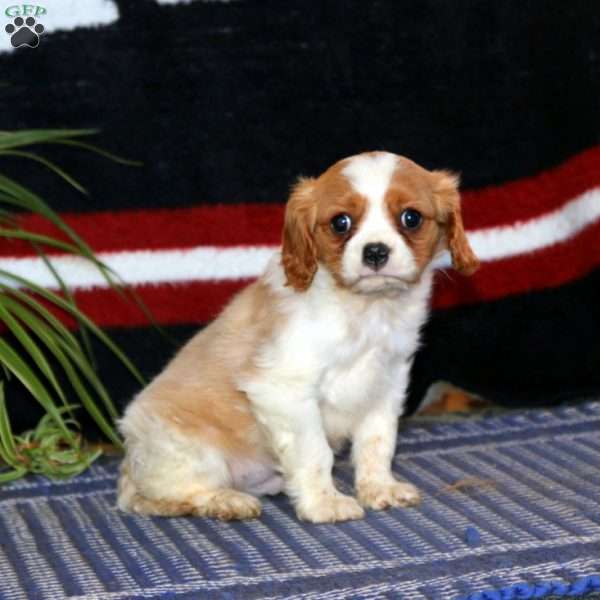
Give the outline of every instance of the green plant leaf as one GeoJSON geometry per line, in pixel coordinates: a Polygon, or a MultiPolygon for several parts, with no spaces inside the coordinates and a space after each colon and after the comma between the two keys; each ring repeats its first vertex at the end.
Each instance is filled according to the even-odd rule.
{"type": "MultiPolygon", "coordinates": [[[[51,248],[87,259],[97,268],[113,291],[126,300],[133,300],[155,326],[164,332],[139,296],[107,265],[98,259],[86,242],[39,196],[0,172],[0,238],[22,240],[31,244],[55,278],[62,296],[14,274],[8,269],[0,271],[0,319],[23,348],[16,349],[0,337],[0,365],[6,377],[16,376],[47,412],[34,430],[15,436],[11,430],[2,388],[0,407],[0,457],[10,467],[0,470],[0,483],[20,477],[27,472],[42,473],[49,477],[69,477],[82,471],[101,454],[101,450],[82,447],[81,435],[73,433],[79,423],[65,414],[74,408],[66,401],[66,394],[47,358],[50,354],[57,360],[79,401],[109,439],[118,446],[122,444],[113,423],[118,413],[95,369],[89,336],[93,335],[113,353],[141,384],[145,383],[143,377],[120,348],[77,307],[76,300],[43,248],[51,248]],[[66,238],[60,239],[24,230],[15,217],[13,208],[39,215],[54,225],[66,238]],[[81,343],[42,302],[49,303],[73,317],[79,324],[81,343]],[[53,395],[62,400],[64,407],[56,407],[53,395]],[[33,368],[23,358],[32,360],[33,368]]],[[[46,167],[80,192],[86,193],[81,184],[53,161],[38,153],[20,148],[38,144],[58,144],[95,153],[122,164],[141,165],[136,161],[130,161],[81,140],[96,130],[49,130],[0,131],[0,157],[14,157],[34,161],[46,167]]]]}
{"type": "MultiPolygon", "coordinates": [[[[56,280],[67,302],[69,302],[74,308],[78,310],[78,307],[75,299],[68,287],[52,263],[52,262],[39,248],[37,244],[33,244],[34,248],[56,280]]],[[[84,324],[77,315],[76,318],[78,325],[78,330],[84,347],[88,357],[93,366],[96,367],[95,359],[89,334],[84,324]]]]}
{"type": "Polygon", "coordinates": [[[113,271],[106,265],[97,259],[94,253],[84,240],[53,211],[40,197],[4,175],[0,174],[0,201],[20,208],[24,210],[39,214],[55,225],[60,230],[68,236],[75,244],[79,250],[80,254],[92,262],[100,271],[110,285],[114,285],[113,279],[114,275],[113,271]]]}
{"type": "Polygon", "coordinates": [[[44,157],[34,153],[15,150],[0,150],[0,156],[10,156],[28,159],[43,165],[55,173],[80,192],[87,195],[87,190],[76,180],[69,175],[61,168],[57,165],[44,157]]]}
{"type": "Polygon", "coordinates": [[[20,229],[0,229],[0,237],[11,239],[19,239],[30,242],[43,244],[73,254],[79,254],[78,248],[75,245],[64,242],[48,236],[33,233],[20,229]]]}
{"type": "Polygon", "coordinates": [[[57,140],[53,143],[75,147],[90,151],[107,158],[114,162],[128,166],[137,166],[135,167],[143,166],[143,162],[126,159],[102,149],[97,146],[83,142],[64,139],[62,140],[57,140]]]}
{"type": "MultiPolygon", "coordinates": [[[[110,287],[123,298],[128,301],[133,301],[164,338],[170,339],[164,330],[157,322],[152,314],[136,292],[125,284],[120,276],[107,265],[98,259],[88,245],[40,198],[25,188],[13,181],[0,175],[0,200],[20,207],[26,210],[40,214],[46,218],[67,235],[74,242],[79,254],[93,263],[100,272],[110,287]]],[[[107,155],[111,159],[126,163],[130,162],[105,152],[95,146],[71,140],[72,144],[107,155]]]]}
{"type": "Polygon", "coordinates": [[[78,341],[70,331],[47,309],[39,302],[26,293],[18,289],[10,287],[0,283],[0,290],[8,296],[13,297],[31,308],[37,313],[58,333],[74,348],[82,351],[78,341]]]}
{"type": "Polygon", "coordinates": [[[63,365],[68,378],[84,407],[106,436],[118,447],[122,448],[122,443],[114,428],[111,424],[99,409],[82,382],[69,362],[65,361],[63,365]]]}
{"type": "MultiPolygon", "coordinates": [[[[15,437],[22,468],[29,472],[42,474],[48,477],[61,479],[75,475],[86,469],[101,453],[101,448],[91,449],[83,446],[81,436],[77,434],[70,439],[65,438],[50,415],[46,414],[39,422],[35,429],[15,437]]],[[[69,405],[58,410],[61,414],[78,407],[74,405],[69,405]]],[[[65,424],[73,426],[77,425],[73,419],[66,419],[65,424]]]]}
{"type": "Polygon", "coordinates": [[[14,132],[4,131],[0,132],[0,150],[11,149],[19,147],[28,146],[39,144],[58,144],[71,146],[87,150],[109,159],[114,162],[125,165],[132,166],[139,166],[143,164],[139,161],[129,160],[107,151],[95,145],[72,139],[89,136],[97,133],[100,131],[92,129],[66,130],[38,129],[40,130],[22,130],[14,132]]]}
{"type": "Polygon", "coordinates": [[[99,395],[111,418],[116,419],[118,413],[107,392],[97,376],[93,368],[87,361],[81,349],[76,349],[44,322],[29,310],[10,298],[4,298],[8,308],[36,334],[60,363],[76,393],[83,389],[85,397],[79,396],[83,404],[100,428],[111,441],[120,447],[121,441],[113,426],[97,408],[95,403],[89,396],[75,370],[73,365],[77,366],[99,395]]]}
{"type": "Polygon", "coordinates": [[[75,137],[80,137],[92,135],[99,132],[94,129],[80,129],[76,130],[60,129],[35,129],[33,130],[5,131],[0,131],[0,149],[2,150],[44,143],[55,143],[75,137]]]}
{"type": "Polygon", "coordinates": [[[0,208],[0,223],[3,223],[12,227],[16,227],[16,223],[17,223],[14,212],[4,209],[0,208]]]}
{"type": "Polygon", "coordinates": [[[63,341],[59,339],[58,343],[74,364],[78,367],[80,371],[88,381],[101,399],[110,416],[115,420],[118,416],[118,412],[105,388],[97,376],[95,371],[91,364],[86,359],[84,355],[76,352],[63,341]]]}
{"type": "MultiPolygon", "coordinates": [[[[0,194],[0,199],[44,216],[59,228],[75,242],[80,254],[92,262],[100,271],[111,288],[127,300],[127,296],[123,290],[124,286],[120,277],[109,267],[97,258],[89,246],[39,197],[8,178],[0,176],[0,190],[5,193],[6,197],[0,194]]],[[[128,160],[106,151],[94,145],[71,139],[75,137],[90,136],[98,131],[91,129],[81,130],[26,130],[18,132],[0,132],[0,155],[6,148],[39,143],[60,143],[93,152],[103,156],[115,162],[127,165],[140,166],[141,162],[128,160]]],[[[50,161],[33,153],[19,152],[20,156],[41,162],[64,178],[72,185],[81,191],[85,191],[82,186],[65,172],[50,161]]],[[[129,295],[154,325],[158,326],[152,314],[134,291],[130,290],[129,295]]],[[[161,333],[165,334],[161,327],[161,333]]]]}
{"type": "Polygon", "coordinates": [[[8,464],[16,468],[16,460],[17,456],[13,433],[11,428],[5,401],[4,386],[4,382],[0,382],[0,457],[8,464]]]}
{"type": "MultiPolygon", "coordinates": [[[[31,338],[27,332],[13,317],[9,310],[7,310],[7,297],[0,295],[0,321],[4,323],[13,334],[34,361],[36,365],[48,380],[63,403],[67,403],[66,397],[54,374],[48,362],[36,343],[31,338]]],[[[34,328],[39,325],[33,324],[34,328]]]]}
{"type": "Polygon", "coordinates": [[[2,192],[1,200],[6,203],[16,206],[22,209],[42,215],[67,235],[79,248],[81,253],[94,259],[93,252],[80,236],[70,227],[38,196],[26,188],[5,176],[0,173],[0,192],[2,192]]]}
{"type": "MultiPolygon", "coordinates": [[[[39,214],[47,219],[69,237],[77,247],[79,254],[90,261],[99,271],[109,286],[123,298],[128,298],[124,292],[121,278],[107,265],[98,259],[84,240],[70,227],[40,198],[22,186],[0,174],[0,201],[17,206],[25,210],[39,214]]],[[[146,312],[147,308],[141,302],[136,300],[139,306],[146,312]]],[[[137,295],[132,296],[137,299],[137,295]]]]}
{"type": "Polygon", "coordinates": [[[18,468],[14,468],[9,471],[0,471],[0,484],[9,482],[14,480],[19,479],[27,474],[27,469],[22,467],[18,468]]]}
{"type": "Polygon", "coordinates": [[[53,417],[67,439],[72,439],[72,434],[66,426],[60,412],[46,388],[32,370],[9,344],[4,339],[0,338],[0,359],[12,373],[16,376],[32,395],[42,406],[47,413],[53,417]]]}
{"type": "Polygon", "coordinates": [[[144,378],[119,347],[101,330],[87,317],[80,311],[56,294],[28,280],[3,269],[0,269],[0,277],[7,279],[12,280],[33,291],[74,316],[79,316],[81,322],[113,352],[130,372],[142,385],[145,384],[144,378]]]}

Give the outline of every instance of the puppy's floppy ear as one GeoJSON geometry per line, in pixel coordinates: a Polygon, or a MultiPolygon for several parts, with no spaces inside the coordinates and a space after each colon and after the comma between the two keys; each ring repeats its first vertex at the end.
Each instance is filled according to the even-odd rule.
{"type": "Polygon", "coordinates": [[[286,205],[282,244],[282,263],[288,284],[298,291],[304,291],[310,286],[317,269],[317,253],[314,238],[314,230],[316,222],[316,203],[313,195],[314,179],[301,178],[293,188],[289,199],[286,205]]]}
{"type": "Polygon", "coordinates": [[[445,171],[433,171],[433,191],[440,220],[445,225],[447,245],[452,257],[453,267],[462,274],[471,275],[479,266],[479,261],[472,249],[465,234],[460,207],[460,196],[458,191],[459,177],[452,173],[445,171]]]}

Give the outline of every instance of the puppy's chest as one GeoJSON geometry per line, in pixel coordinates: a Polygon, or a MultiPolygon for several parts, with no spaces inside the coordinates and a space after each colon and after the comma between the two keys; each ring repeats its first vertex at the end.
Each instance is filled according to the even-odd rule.
{"type": "Polygon", "coordinates": [[[408,325],[389,311],[375,311],[364,315],[362,319],[348,320],[344,323],[345,333],[337,344],[330,346],[328,360],[324,361],[318,377],[318,392],[322,406],[346,412],[360,410],[362,405],[372,402],[394,384],[394,374],[399,364],[410,359],[417,346],[419,325],[408,325]]]}

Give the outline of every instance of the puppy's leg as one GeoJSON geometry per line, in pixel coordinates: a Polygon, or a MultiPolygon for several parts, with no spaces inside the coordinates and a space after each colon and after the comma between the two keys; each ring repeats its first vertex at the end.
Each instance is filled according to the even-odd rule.
{"type": "MultiPolygon", "coordinates": [[[[254,518],[260,516],[261,508],[259,500],[253,496],[230,488],[212,489],[206,489],[202,481],[195,486],[181,486],[156,498],[147,497],[136,491],[126,497],[120,490],[118,498],[118,505],[121,510],[132,512],[142,515],[165,516],[180,516],[189,515],[216,518],[222,520],[237,520],[254,518]]],[[[132,483],[127,481],[127,476],[122,475],[119,483],[121,488],[132,483]]]]}
{"type": "Polygon", "coordinates": [[[120,509],[138,514],[168,516],[191,515],[211,517],[224,520],[254,518],[260,514],[261,506],[258,498],[232,488],[232,479],[225,455],[216,447],[188,438],[158,417],[135,409],[130,411],[120,425],[126,437],[127,454],[123,463],[118,488],[118,505],[120,509]]]}
{"type": "Polygon", "coordinates": [[[390,391],[389,397],[385,398],[362,419],[355,429],[353,437],[352,456],[355,467],[355,484],[359,501],[365,507],[377,510],[399,506],[411,506],[419,503],[420,497],[418,490],[412,484],[396,480],[390,469],[396,445],[399,408],[396,394],[390,391]]]}
{"type": "MultiPolygon", "coordinates": [[[[333,453],[327,442],[316,400],[309,398],[288,398],[282,403],[281,398],[281,389],[266,390],[262,385],[260,392],[253,396],[254,411],[270,438],[272,447],[277,456],[285,481],[285,490],[292,500],[299,518],[316,523],[322,523],[357,519],[364,517],[364,511],[354,498],[341,493],[335,487],[332,476],[333,453]]],[[[282,388],[286,391],[294,388],[293,384],[282,388]]]]}

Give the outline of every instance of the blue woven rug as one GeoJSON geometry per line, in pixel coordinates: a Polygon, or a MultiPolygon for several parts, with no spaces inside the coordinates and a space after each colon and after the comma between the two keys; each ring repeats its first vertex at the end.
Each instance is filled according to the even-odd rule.
{"type": "MultiPolygon", "coordinates": [[[[0,488],[0,596],[1,600],[81,598],[93,599],[313,598],[504,599],[555,596],[585,596],[600,588],[600,402],[547,411],[533,411],[439,424],[413,420],[403,426],[394,470],[420,487],[425,497],[421,507],[369,513],[364,521],[318,526],[298,523],[285,497],[265,501],[263,516],[257,521],[228,524],[195,518],[151,519],[121,515],[115,508],[116,461],[106,459],[72,482],[53,483],[34,477],[0,488]]],[[[343,462],[337,472],[340,487],[350,489],[351,472],[343,462]]]]}

